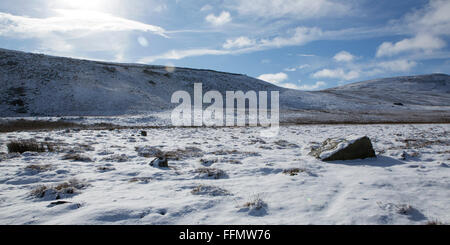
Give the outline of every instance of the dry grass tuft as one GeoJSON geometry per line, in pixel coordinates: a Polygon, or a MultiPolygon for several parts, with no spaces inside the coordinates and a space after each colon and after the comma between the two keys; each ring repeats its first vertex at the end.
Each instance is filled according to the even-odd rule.
{"type": "Polygon", "coordinates": [[[37,141],[30,139],[32,140],[19,140],[10,142],[7,144],[8,152],[11,153],[19,153],[21,154],[25,152],[45,152],[46,150],[51,151],[53,151],[53,147],[49,146],[51,145],[47,143],[38,143],[37,141]]]}
{"type": "Polygon", "coordinates": [[[81,162],[92,162],[92,159],[88,157],[75,153],[67,153],[69,154],[65,154],[62,158],[62,160],[69,160],[81,162]]]}
{"type": "Polygon", "coordinates": [[[227,176],[226,172],[220,169],[215,168],[211,168],[203,167],[195,170],[195,173],[206,175],[206,177],[212,178],[211,177],[215,179],[226,178],[227,176]]]}
{"type": "Polygon", "coordinates": [[[39,186],[32,190],[30,194],[35,197],[38,198],[42,198],[46,196],[51,196],[52,199],[56,199],[56,200],[64,197],[67,195],[71,195],[75,194],[80,190],[85,188],[89,185],[88,184],[77,179],[70,179],[69,181],[59,184],[51,186],[47,186],[43,185],[39,186]]]}
{"type": "Polygon", "coordinates": [[[220,196],[224,196],[231,195],[230,192],[222,188],[214,186],[206,185],[198,185],[198,186],[194,188],[191,192],[193,195],[201,195],[220,196]]]}
{"type": "Polygon", "coordinates": [[[283,170],[283,174],[286,174],[291,176],[295,176],[299,174],[300,173],[306,173],[310,172],[306,169],[300,168],[293,168],[289,169],[283,170]]]}
{"type": "Polygon", "coordinates": [[[25,167],[25,170],[31,171],[42,172],[48,171],[52,169],[54,167],[50,164],[41,165],[33,164],[31,165],[27,165],[29,166],[25,167]]]}
{"type": "Polygon", "coordinates": [[[255,195],[252,199],[244,204],[243,207],[255,210],[258,210],[267,208],[267,203],[263,201],[260,195],[255,195]]]}
{"type": "Polygon", "coordinates": [[[427,225],[446,225],[437,219],[433,219],[428,221],[424,224],[427,225]]]}

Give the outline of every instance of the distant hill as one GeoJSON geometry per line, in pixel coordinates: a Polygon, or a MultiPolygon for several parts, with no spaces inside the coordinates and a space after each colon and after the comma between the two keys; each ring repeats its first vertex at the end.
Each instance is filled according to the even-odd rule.
{"type": "Polygon", "coordinates": [[[132,115],[167,111],[174,107],[170,102],[171,94],[179,89],[192,92],[194,82],[203,83],[203,91],[217,90],[223,93],[231,90],[280,91],[280,104],[282,111],[282,118],[285,122],[302,123],[333,122],[450,122],[450,75],[438,74],[380,79],[356,83],[321,91],[309,92],[281,88],[269,83],[243,75],[206,70],[183,68],[167,69],[163,66],[112,63],[65,58],[0,49],[0,117],[51,116],[101,116],[132,115]]]}

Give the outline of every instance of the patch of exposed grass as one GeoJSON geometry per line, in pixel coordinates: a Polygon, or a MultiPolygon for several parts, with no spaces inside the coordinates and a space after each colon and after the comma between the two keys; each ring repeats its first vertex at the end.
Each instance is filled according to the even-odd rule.
{"type": "Polygon", "coordinates": [[[92,159],[90,158],[77,153],[67,153],[69,154],[65,154],[62,158],[62,160],[70,160],[80,162],[92,162],[92,159]]]}
{"type": "Polygon", "coordinates": [[[65,197],[68,196],[76,194],[82,189],[87,188],[88,184],[77,179],[70,179],[69,181],[65,182],[55,185],[48,186],[44,185],[39,186],[32,190],[30,194],[35,197],[38,198],[50,197],[50,199],[60,199],[65,197]]]}
{"type": "Polygon", "coordinates": [[[125,162],[129,161],[129,159],[127,155],[125,154],[120,154],[122,155],[116,154],[114,155],[113,155],[103,158],[102,161],[120,162],[125,162]]]}
{"type": "Polygon", "coordinates": [[[444,223],[437,219],[433,219],[428,221],[424,224],[427,225],[445,225],[444,223]]]}
{"type": "Polygon", "coordinates": [[[31,140],[22,140],[12,141],[7,144],[8,152],[11,153],[19,153],[21,154],[25,152],[43,152],[48,151],[53,153],[54,149],[53,145],[47,142],[38,142],[33,139],[29,139],[31,140]]]}
{"type": "Polygon", "coordinates": [[[56,121],[32,120],[18,119],[20,120],[4,121],[0,121],[0,132],[9,132],[26,131],[49,130],[72,129],[81,129],[104,130],[108,130],[124,128],[126,127],[105,123],[100,123],[89,125],[84,125],[66,121],[62,120],[56,121]]]}
{"type": "Polygon", "coordinates": [[[115,170],[115,168],[106,166],[100,166],[96,169],[101,172],[106,172],[115,170]]]}
{"type": "Polygon", "coordinates": [[[189,158],[201,157],[204,155],[202,150],[196,147],[187,147],[184,149],[176,149],[178,150],[164,152],[164,155],[167,159],[172,160],[181,160],[189,158]]]}
{"type": "Polygon", "coordinates": [[[220,196],[224,196],[231,195],[230,192],[222,188],[214,186],[206,185],[198,185],[198,186],[194,188],[191,192],[193,195],[201,195],[220,196]]]}
{"type": "Polygon", "coordinates": [[[203,167],[195,170],[195,173],[197,173],[205,176],[209,178],[219,179],[222,178],[226,178],[227,176],[226,172],[220,169],[215,168],[211,168],[203,167]]]}
{"type": "Polygon", "coordinates": [[[138,182],[145,183],[145,184],[151,181],[153,179],[150,177],[134,177],[130,179],[129,182],[132,183],[138,182]]]}
{"type": "Polygon", "coordinates": [[[264,202],[260,195],[255,195],[251,200],[245,203],[244,203],[243,207],[255,210],[265,209],[268,206],[266,202],[264,202]]]}
{"type": "Polygon", "coordinates": [[[43,172],[51,170],[54,167],[50,164],[46,164],[42,165],[32,164],[33,165],[29,165],[25,167],[25,170],[30,171],[43,172]]]}
{"type": "Polygon", "coordinates": [[[287,169],[283,170],[283,174],[286,174],[291,176],[295,176],[299,174],[300,173],[308,173],[309,175],[309,170],[302,168],[289,168],[291,169],[287,169]]]}

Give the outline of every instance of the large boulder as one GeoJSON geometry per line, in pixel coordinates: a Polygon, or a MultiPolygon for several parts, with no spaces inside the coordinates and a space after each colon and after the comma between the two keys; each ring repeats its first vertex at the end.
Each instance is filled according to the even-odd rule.
{"type": "Polygon", "coordinates": [[[321,144],[320,146],[313,148],[310,154],[323,161],[349,160],[370,158],[373,157],[377,157],[371,143],[370,139],[366,136],[351,136],[353,137],[334,139],[328,139],[321,144]]]}

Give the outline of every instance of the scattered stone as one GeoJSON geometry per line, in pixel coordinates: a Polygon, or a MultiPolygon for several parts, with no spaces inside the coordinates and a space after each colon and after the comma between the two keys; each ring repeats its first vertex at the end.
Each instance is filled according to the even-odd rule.
{"type": "Polygon", "coordinates": [[[211,158],[209,159],[200,159],[200,163],[204,166],[208,167],[212,165],[217,162],[218,162],[218,158],[211,158]]]}
{"type": "Polygon", "coordinates": [[[115,168],[106,166],[101,166],[96,169],[101,172],[106,172],[115,170],[115,168]]]}
{"type": "Polygon", "coordinates": [[[403,151],[400,157],[400,159],[404,161],[409,159],[412,158],[416,158],[421,154],[417,152],[409,153],[405,151],[403,151]]]}
{"type": "Polygon", "coordinates": [[[167,168],[169,167],[167,158],[165,157],[158,157],[151,161],[150,166],[163,168],[167,168]]]}
{"type": "Polygon", "coordinates": [[[313,148],[309,154],[323,161],[347,160],[362,159],[376,157],[376,155],[371,143],[370,139],[366,136],[360,137],[350,137],[346,139],[342,138],[338,139],[328,139],[321,144],[323,145],[313,148]]]}
{"type": "Polygon", "coordinates": [[[56,202],[51,202],[50,205],[59,205],[71,203],[72,202],[66,201],[54,201],[56,202]]]}

